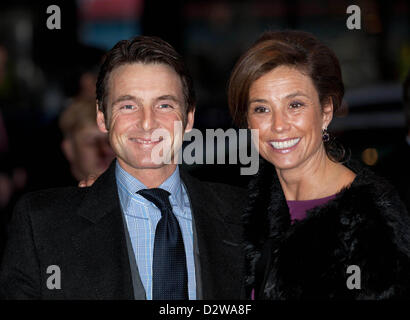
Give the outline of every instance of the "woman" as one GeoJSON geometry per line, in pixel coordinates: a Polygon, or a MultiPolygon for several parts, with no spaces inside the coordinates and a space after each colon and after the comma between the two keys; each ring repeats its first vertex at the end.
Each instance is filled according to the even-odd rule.
{"type": "Polygon", "coordinates": [[[344,89],[339,63],[333,52],[308,33],[292,31],[266,33],[240,58],[231,75],[228,91],[230,110],[237,125],[259,130],[259,151],[262,158],[259,172],[250,182],[249,204],[245,212],[246,283],[249,294],[258,299],[379,299],[408,297],[410,270],[410,221],[408,215],[394,190],[369,170],[350,163],[341,162],[343,152],[334,145],[327,130],[334,114],[341,105],[344,89]]]}

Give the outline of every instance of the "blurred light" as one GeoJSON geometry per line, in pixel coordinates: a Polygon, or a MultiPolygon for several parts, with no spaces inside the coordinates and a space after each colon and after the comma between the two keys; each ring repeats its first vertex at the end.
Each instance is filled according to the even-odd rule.
{"type": "Polygon", "coordinates": [[[15,38],[18,45],[22,46],[26,46],[26,44],[30,42],[32,38],[32,31],[33,33],[31,21],[26,16],[22,15],[18,17],[18,20],[15,25],[15,38]]]}
{"type": "Polygon", "coordinates": [[[134,36],[141,34],[141,30],[140,21],[143,9],[144,0],[77,0],[78,7],[79,25],[78,31],[80,40],[85,44],[106,50],[110,49],[114,45],[120,40],[124,39],[128,39],[134,36]]]}
{"type": "Polygon", "coordinates": [[[376,149],[374,148],[366,148],[362,153],[362,161],[367,165],[372,166],[376,164],[378,160],[378,153],[376,149]]]}
{"type": "Polygon", "coordinates": [[[367,31],[372,34],[382,33],[382,25],[380,17],[378,14],[371,12],[367,14],[366,13],[364,19],[367,27],[367,31]]]}

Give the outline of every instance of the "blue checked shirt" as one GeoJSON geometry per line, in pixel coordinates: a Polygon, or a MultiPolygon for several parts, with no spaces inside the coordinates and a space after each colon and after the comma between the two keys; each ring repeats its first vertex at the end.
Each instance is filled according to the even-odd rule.
{"type": "MultiPolygon", "coordinates": [[[[116,178],[122,211],[125,218],[139,272],[140,277],[145,289],[147,300],[152,300],[152,265],[154,241],[156,226],[161,217],[161,212],[155,205],[140,195],[136,194],[137,191],[148,188],[145,185],[121,168],[117,160],[116,167],[116,178]]],[[[158,187],[171,192],[170,201],[174,213],[179,223],[183,238],[187,261],[188,281],[188,292],[190,300],[196,300],[196,285],[193,246],[193,241],[192,218],[189,200],[184,186],[181,181],[179,173],[179,168],[177,167],[173,174],[158,187]]]]}

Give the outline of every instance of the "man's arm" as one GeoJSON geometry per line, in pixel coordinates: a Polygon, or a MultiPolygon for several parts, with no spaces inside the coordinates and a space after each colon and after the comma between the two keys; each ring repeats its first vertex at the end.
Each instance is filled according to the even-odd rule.
{"type": "Polygon", "coordinates": [[[17,204],[14,210],[12,218],[8,227],[8,234],[6,246],[0,270],[0,299],[40,299],[41,295],[40,278],[39,263],[33,235],[32,224],[30,218],[30,200],[28,196],[24,196],[17,204]]]}

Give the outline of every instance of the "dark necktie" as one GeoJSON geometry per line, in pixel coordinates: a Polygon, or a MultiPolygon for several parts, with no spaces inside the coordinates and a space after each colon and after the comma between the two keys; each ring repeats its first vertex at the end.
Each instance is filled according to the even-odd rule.
{"type": "Polygon", "coordinates": [[[153,259],[152,300],[187,300],[188,298],[186,257],[182,235],[178,221],[172,211],[172,207],[169,200],[169,192],[160,188],[144,189],[136,192],[157,206],[160,210],[162,216],[157,225],[155,234],[153,259]]]}

